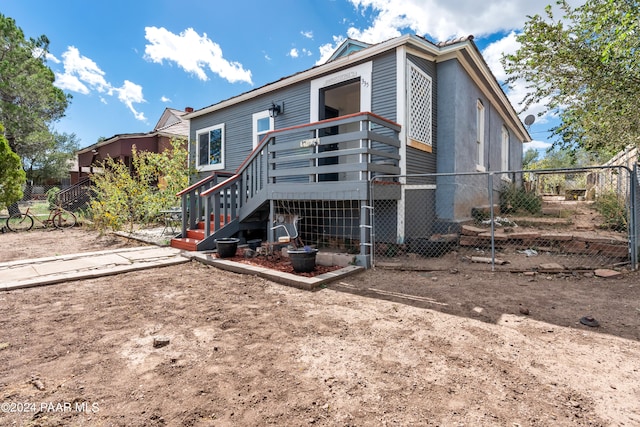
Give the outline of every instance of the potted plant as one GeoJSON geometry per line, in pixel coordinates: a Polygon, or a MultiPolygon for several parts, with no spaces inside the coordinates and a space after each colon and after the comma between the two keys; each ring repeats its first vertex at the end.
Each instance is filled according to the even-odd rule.
{"type": "Polygon", "coordinates": [[[307,246],[302,247],[304,248],[290,249],[287,251],[293,268],[296,272],[303,273],[311,272],[315,269],[317,249],[307,246]]]}
{"type": "Polygon", "coordinates": [[[233,257],[236,253],[239,239],[235,238],[221,238],[215,240],[218,256],[221,258],[226,258],[233,257]]]}

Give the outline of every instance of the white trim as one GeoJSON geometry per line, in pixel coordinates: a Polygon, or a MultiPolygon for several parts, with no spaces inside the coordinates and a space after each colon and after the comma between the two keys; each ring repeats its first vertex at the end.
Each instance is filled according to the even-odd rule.
{"type": "Polygon", "coordinates": [[[223,170],[225,167],[226,136],[226,135],[224,122],[220,124],[218,124],[197,130],[196,134],[195,151],[196,165],[195,163],[196,170],[200,171],[204,171],[223,170]],[[199,142],[200,144],[199,137],[202,134],[207,133],[216,129],[221,129],[221,159],[220,163],[213,165],[208,164],[206,165],[199,165],[199,142]]]}
{"type": "MultiPolygon", "coordinates": [[[[406,61],[407,65],[405,79],[406,94],[407,116],[406,124],[409,134],[407,137],[407,144],[409,144],[410,140],[416,143],[421,144],[429,149],[433,149],[433,124],[432,120],[433,116],[433,79],[417,65],[407,58],[406,61]],[[429,129],[428,141],[422,141],[415,138],[414,125],[415,121],[412,119],[416,116],[413,115],[414,108],[412,108],[410,104],[414,102],[413,94],[411,90],[413,87],[411,79],[412,74],[412,70],[414,70],[428,81],[430,92],[427,100],[428,112],[430,114],[429,121],[431,125],[429,129]]],[[[413,147],[417,147],[414,143],[413,147]]]]}
{"type": "Polygon", "coordinates": [[[252,133],[253,143],[252,148],[256,148],[259,142],[261,135],[264,135],[270,131],[274,130],[274,118],[270,117],[269,110],[265,110],[260,112],[254,113],[252,116],[252,133]],[[259,120],[266,118],[270,118],[269,125],[269,130],[258,133],[257,124],[259,120]]]}
{"type": "MultiPolygon", "coordinates": [[[[396,79],[397,83],[396,94],[396,104],[397,108],[396,117],[397,122],[401,127],[398,137],[401,142],[399,150],[400,158],[399,162],[400,176],[399,182],[402,184],[401,189],[401,198],[398,202],[398,205],[404,207],[406,201],[405,194],[406,173],[407,167],[406,159],[407,155],[407,138],[406,134],[407,114],[407,95],[406,74],[407,70],[406,65],[407,58],[405,46],[401,46],[396,49],[396,79]]],[[[397,227],[396,236],[404,236],[405,228],[404,208],[397,210],[397,220],[396,218],[397,227]]]]}
{"type": "Polygon", "coordinates": [[[436,190],[437,188],[438,187],[434,184],[414,184],[410,185],[404,185],[405,190],[436,190]]]}
{"type": "Polygon", "coordinates": [[[372,62],[370,61],[365,63],[331,74],[322,77],[311,81],[310,90],[310,122],[315,122],[319,120],[319,93],[321,89],[327,87],[354,79],[360,79],[360,112],[371,112],[372,74],[372,62]]]}
{"type": "Polygon", "coordinates": [[[480,172],[485,172],[486,168],[485,159],[486,159],[485,146],[485,132],[486,110],[481,100],[477,98],[476,105],[476,170],[480,172]]]}

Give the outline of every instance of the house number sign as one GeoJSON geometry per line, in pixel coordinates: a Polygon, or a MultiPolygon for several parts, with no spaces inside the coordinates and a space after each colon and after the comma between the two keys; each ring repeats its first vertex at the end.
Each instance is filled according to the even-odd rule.
{"type": "Polygon", "coordinates": [[[319,145],[319,138],[314,138],[310,139],[300,140],[300,147],[302,148],[313,147],[319,145]]]}

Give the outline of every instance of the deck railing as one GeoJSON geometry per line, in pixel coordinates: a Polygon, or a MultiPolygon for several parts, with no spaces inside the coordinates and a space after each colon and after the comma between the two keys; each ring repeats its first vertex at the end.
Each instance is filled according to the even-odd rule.
{"type": "Polygon", "coordinates": [[[205,239],[217,231],[219,221],[224,225],[236,219],[240,221],[250,215],[268,200],[280,197],[314,198],[321,193],[326,194],[338,188],[342,197],[351,197],[355,200],[368,200],[368,182],[375,174],[388,175],[399,174],[400,125],[372,113],[362,112],[327,120],[276,130],[268,133],[235,172],[222,181],[223,174],[215,174],[178,193],[183,197],[183,219],[183,236],[188,228],[194,228],[199,218],[214,218],[214,230],[205,220],[205,239]]]}

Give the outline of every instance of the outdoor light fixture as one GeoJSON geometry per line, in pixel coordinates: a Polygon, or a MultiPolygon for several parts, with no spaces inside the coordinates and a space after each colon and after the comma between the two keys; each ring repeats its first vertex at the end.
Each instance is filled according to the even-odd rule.
{"type": "Polygon", "coordinates": [[[269,116],[273,118],[277,117],[279,114],[283,113],[283,109],[284,103],[280,104],[275,104],[273,101],[272,104],[268,111],[269,111],[269,116]]]}

